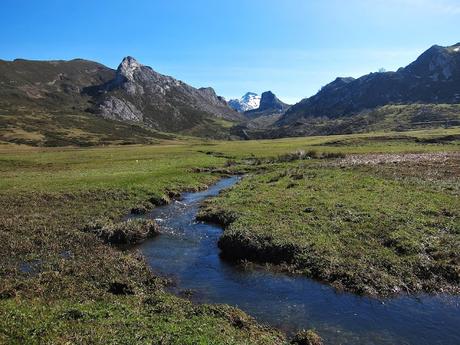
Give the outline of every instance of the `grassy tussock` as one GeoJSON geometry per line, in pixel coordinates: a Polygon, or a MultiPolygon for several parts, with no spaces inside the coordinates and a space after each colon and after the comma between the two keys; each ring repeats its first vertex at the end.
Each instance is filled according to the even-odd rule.
{"type": "Polygon", "coordinates": [[[115,223],[108,219],[98,219],[91,222],[84,227],[83,231],[95,234],[97,237],[101,238],[104,242],[112,244],[136,244],[156,235],[159,234],[159,227],[154,220],[146,219],[132,219],[122,222],[115,223]]]}

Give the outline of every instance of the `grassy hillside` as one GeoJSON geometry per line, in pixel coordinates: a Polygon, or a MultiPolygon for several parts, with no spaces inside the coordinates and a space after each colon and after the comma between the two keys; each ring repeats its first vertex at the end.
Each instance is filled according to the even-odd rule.
{"type": "Polygon", "coordinates": [[[68,146],[78,146],[82,147],[91,146],[141,144],[154,144],[166,140],[172,140],[187,136],[193,136],[214,139],[230,139],[230,128],[234,123],[219,119],[206,119],[192,128],[178,133],[163,133],[143,125],[104,119],[93,114],[71,110],[44,111],[35,108],[19,107],[4,109],[0,108],[0,144],[5,143],[23,144],[33,146],[57,147],[68,146]]]}
{"type": "Polygon", "coordinates": [[[278,127],[265,127],[261,129],[251,129],[247,131],[250,138],[289,137],[360,133],[366,133],[378,131],[405,131],[423,129],[446,128],[460,125],[460,104],[411,104],[409,105],[387,105],[334,119],[323,117],[315,117],[303,118],[295,123],[289,125],[278,127]]]}
{"type": "MultiPolygon", "coordinates": [[[[95,62],[79,59],[67,61],[35,61],[18,59],[13,61],[0,61],[0,141],[19,143],[41,146],[88,146],[127,143],[148,144],[163,136],[158,131],[166,131],[172,133],[190,134],[217,139],[229,139],[229,124],[233,125],[243,117],[226,106],[211,89],[198,90],[161,75],[146,67],[139,67],[139,74],[135,84],[144,91],[134,96],[127,93],[122,85],[112,83],[116,88],[112,90],[107,89],[108,83],[116,80],[118,72],[95,62]],[[158,91],[159,84],[169,90],[167,94],[158,91]],[[223,118],[229,119],[234,122],[223,121],[223,118]]],[[[123,80],[123,76],[119,75],[117,80],[123,80]]]]}
{"type": "Polygon", "coordinates": [[[156,143],[162,140],[175,139],[175,134],[164,134],[138,125],[103,119],[86,113],[58,111],[54,112],[30,111],[24,111],[20,110],[4,112],[0,111],[0,143],[11,143],[38,146],[96,146],[114,144],[149,144],[156,143]]]}
{"type": "MultiPolygon", "coordinates": [[[[449,271],[454,278],[458,268],[458,178],[448,165],[415,165],[401,171],[394,164],[337,167],[337,158],[290,161],[288,153],[298,150],[315,150],[322,155],[328,152],[351,154],[414,152],[459,152],[458,129],[412,132],[403,135],[387,133],[255,141],[163,141],[157,145],[136,145],[89,148],[45,148],[10,145],[0,145],[0,258],[0,343],[24,344],[47,343],[141,344],[148,343],[177,344],[283,344],[286,340],[282,334],[259,325],[241,311],[224,306],[198,306],[165,292],[166,280],[153,274],[136,251],[123,251],[106,244],[92,233],[83,231],[93,220],[108,219],[118,223],[134,206],[153,207],[157,200],[166,199],[179,191],[201,189],[217,180],[222,173],[245,170],[249,175],[242,183],[211,204],[213,210],[219,209],[239,215],[223,237],[240,232],[255,240],[259,235],[272,238],[274,243],[314,244],[318,250],[310,258],[302,251],[300,262],[318,262],[317,267],[333,274],[342,269],[347,272],[363,263],[356,257],[344,258],[356,250],[376,252],[369,258],[377,260],[383,252],[392,264],[410,277],[413,267],[424,261],[417,256],[423,243],[423,252],[436,257],[442,277],[449,271]],[[377,215],[383,219],[383,224],[393,224],[392,231],[379,233],[375,227],[377,215]],[[438,239],[428,248],[425,244],[428,235],[438,239]],[[423,171],[433,172],[436,178],[425,178],[423,171]],[[351,234],[355,231],[367,242],[361,242],[351,234]],[[409,225],[403,216],[415,217],[409,225]],[[281,220],[290,221],[292,226],[281,225],[281,220]],[[372,197],[379,207],[371,207],[372,197]],[[307,207],[315,208],[312,212],[304,212],[307,207]],[[376,199],[382,194],[383,203],[376,199]],[[397,208],[404,201],[404,209],[397,208]]],[[[375,265],[375,276],[385,272],[385,266],[375,265]]],[[[354,278],[366,278],[365,271],[356,269],[354,278]]],[[[394,282],[383,279],[382,284],[394,282]]]]}

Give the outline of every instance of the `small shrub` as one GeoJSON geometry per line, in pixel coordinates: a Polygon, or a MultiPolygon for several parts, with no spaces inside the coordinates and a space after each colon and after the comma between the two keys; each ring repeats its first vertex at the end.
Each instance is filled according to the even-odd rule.
{"type": "Polygon", "coordinates": [[[108,290],[108,292],[113,294],[116,295],[133,295],[134,293],[133,291],[127,284],[118,282],[112,282],[109,287],[108,290]]]}
{"type": "Polygon", "coordinates": [[[305,154],[312,159],[316,159],[320,157],[317,151],[315,150],[310,150],[305,154]]]}

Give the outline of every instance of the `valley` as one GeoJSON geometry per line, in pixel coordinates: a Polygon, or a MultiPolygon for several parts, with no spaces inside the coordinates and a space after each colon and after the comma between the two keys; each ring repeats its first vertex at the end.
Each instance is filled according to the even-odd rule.
{"type": "Polygon", "coordinates": [[[260,95],[249,92],[240,99],[226,100],[210,87],[194,87],[173,77],[161,74],[130,56],[125,57],[115,70],[96,62],[80,59],[65,61],[0,60],[0,142],[23,143],[36,146],[93,146],[111,144],[144,144],[169,136],[188,136],[223,140],[260,139],[362,133],[380,131],[405,131],[417,129],[447,128],[460,125],[459,109],[460,99],[460,52],[459,43],[445,47],[435,45],[428,49],[409,65],[394,72],[374,72],[357,78],[339,77],[321,88],[319,92],[292,105],[286,104],[269,90],[260,95]]]}
{"type": "Polygon", "coordinates": [[[237,1],[80,1],[76,2],[3,0],[1,5],[2,53],[0,67],[0,345],[435,345],[460,345],[460,79],[459,6],[454,0],[432,1],[237,1]]]}
{"type": "MultiPolygon", "coordinates": [[[[230,298],[200,296],[200,290],[174,281],[174,277],[157,270],[158,258],[152,261],[142,248],[156,241],[167,241],[169,230],[158,220],[159,234],[132,250],[106,243],[94,233],[84,230],[95,221],[122,225],[129,213],[158,212],[181,193],[204,190],[226,176],[245,175],[240,183],[203,203],[197,218],[222,224],[224,229],[213,233],[214,262],[219,265],[235,264],[264,281],[263,274],[274,274],[272,285],[279,279],[306,279],[309,293],[343,294],[345,300],[361,295],[372,304],[381,302],[397,307],[399,297],[413,313],[434,311],[441,322],[447,322],[458,306],[444,307],[443,294],[458,292],[458,191],[459,128],[443,129],[249,141],[215,141],[186,138],[173,140],[165,138],[153,145],[130,145],[87,148],[67,147],[39,147],[5,144],[0,146],[0,183],[2,262],[0,289],[0,341],[8,343],[116,342],[135,343],[141,339],[152,342],[159,339],[168,344],[224,343],[239,344],[286,344],[300,328],[314,329],[332,344],[351,338],[365,344],[366,331],[340,336],[346,323],[323,316],[302,318],[283,325],[263,316],[260,310],[234,303],[255,318],[234,307],[202,303],[233,303],[230,298]],[[425,300],[424,293],[437,293],[440,299],[425,300]],[[423,304],[414,303],[410,296],[420,296],[423,304]],[[260,325],[267,322],[288,332],[260,325]],[[321,287],[316,280],[334,288],[321,287]],[[224,258],[218,258],[217,244],[224,258]]],[[[381,344],[402,336],[389,324],[381,344]]],[[[444,327],[445,344],[458,338],[455,328],[444,327]]],[[[211,280],[193,280],[206,289],[213,289],[211,280]]],[[[372,310],[363,311],[367,318],[378,317],[372,310]]],[[[186,243],[198,234],[192,233],[181,240],[186,243]]],[[[425,332],[426,340],[439,335],[425,332]]],[[[361,303],[355,304],[344,304],[351,310],[361,303]]],[[[173,270],[174,264],[166,261],[166,266],[173,270]]],[[[195,270],[204,269],[199,260],[195,270]]]]}

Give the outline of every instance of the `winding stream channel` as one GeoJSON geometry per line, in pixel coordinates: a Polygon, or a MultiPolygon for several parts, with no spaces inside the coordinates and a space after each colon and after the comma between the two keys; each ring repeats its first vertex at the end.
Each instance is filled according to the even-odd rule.
{"type": "Polygon", "coordinates": [[[221,190],[237,183],[239,177],[229,177],[221,180],[206,191],[184,194],[181,199],[169,205],[155,208],[148,216],[158,221],[164,230],[161,235],[142,244],[140,248],[155,272],[173,278],[176,284],[173,290],[177,293],[189,289],[193,291],[191,299],[198,302],[215,303],[224,303],[238,307],[254,317],[259,321],[281,329],[290,334],[301,328],[315,328],[327,344],[371,344],[456,345],[460,344],[460,296],[432,296],[424,295],[416,297],[403,296],[391,299],[381,300],[336,291],[331,287],[303,277],[280,274],[256,268],[249,270],[231,264],[220,259],[217,242],[223,230],[219,226],[197,222],[195,218],[201,202],[206,198],[217,195],[221,190]]]}

